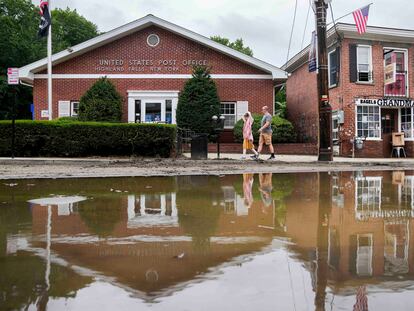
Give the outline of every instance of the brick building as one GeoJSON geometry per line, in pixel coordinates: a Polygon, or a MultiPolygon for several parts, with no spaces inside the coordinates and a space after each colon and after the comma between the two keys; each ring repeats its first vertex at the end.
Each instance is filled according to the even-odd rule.
{"type": "MultiPolygon", "coordinates": [[[[403,132],[405,136],[405,148],[408,156],[414,156],[413,110],[414,86],[413,70],[414,62],[414,30],[398,29],[368,26],[366,34],[358,35],[355,25],[341,23],[327,31],[329,82],[329,97],[333,110],[333,131],[334,151],[337,155],[361,157],[390,157],[392,132],[403,132]],[[365,139],[361,150],[354,147],[353,142],[356,136],[365,139]]],[[[308,46],[292,58],[282,68],[291,74],[287,82],[288,118],[295,124],[301,140],[316,142],[318,135],[318,112],[317,77],[315,72],[308,73],[308,56],[310,47],[308,46]]]]}
{"type": "MultiPolygon", "coordinates": [[[[53,118],[76,115],[80,98],[98,78],[106,76],[113,82],[124,99],[123,108],[123,122],[156,122],[175,123],[175,113],[178,101],[178,95],[186,81],[191,75],[193,65],[205,65],[211,67],[212,77],[217,84],[219,96],[222,102],[222,112],[226,117],[226,128],[231,129],[236,121],[248,110],[259,113],[263,104],[273,108],[274,96],[274,86],[287,79],[285,72],[274,66],[234,50],[191,31],[151,15],[144,17],[53,55],[53,118]]],[[[36,121],[48,118],[47,92],[47,58],[20,68],[20,81],[33,85],[33,97],[36,121]]]]}

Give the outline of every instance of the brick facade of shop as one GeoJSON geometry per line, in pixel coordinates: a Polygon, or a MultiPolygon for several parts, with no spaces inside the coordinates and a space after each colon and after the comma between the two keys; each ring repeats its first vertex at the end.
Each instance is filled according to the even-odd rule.
{"type": "MultiPolygon", "coordinates": [[[[357,35],[345,31],[341,33],[342,39],[328,37],[328,53],[336,49],[339,51],[339,69],[337,85],[329,88],[329,98],[333,111],[343,111],[344,119],[338,131],[338,146],[337,152],[342,156],[371,157],[390,157],[390,147],[384,137],[373,140],[368,139],[364,141],[364,145],[361,150],[353,149],[352,139],[357,135],[356,126],[356,99],[376,99],[380,98],[409,99],[414,98],[414,46],[408,39],[396,38],[394,43],[392,36],[384,37],[382,41],[378,35],[374,41],[369,35],[357,37],[357,35]],[[384,53],[388,48],[392,48],[404,50],[407,56],[407,62],[406,66],[408,73],[407,83],[408,87],[407,93],[401,97],[392,97],[386,96],[384,88],[384,53]],[[350,61],[350,45],[365,45],[371,47],[372,55],[372,82],[351,82],[350,61]]],[[[316,140],[318,136],[318,109],[317,78],[316,72],[308,72],[307,54],[305,49],[294,58],[285,70],[290,73],[287,85],[288,119],[293,122],[298,131],[299,139],[306,141],[316,140]]],[[[405,147],[408,156],[413,157],[414,141],[410,138],[406,138],[405,147]]],[[[372,32],[378,31],[377,27],[373,27],[372,32]]],[[[403,30],[404,34],[409,30],[403,30]]]]}

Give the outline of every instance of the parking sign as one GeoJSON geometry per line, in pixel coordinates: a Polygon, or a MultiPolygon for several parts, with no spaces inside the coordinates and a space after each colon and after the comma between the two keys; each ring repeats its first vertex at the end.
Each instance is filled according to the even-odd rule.
{"type": "Polygon", "coordinates": [[[8,84],[11,85],[18,85],[19,83],[19,69],[17,68],[8,68],[7,72],[8,76],[8,84]]]}

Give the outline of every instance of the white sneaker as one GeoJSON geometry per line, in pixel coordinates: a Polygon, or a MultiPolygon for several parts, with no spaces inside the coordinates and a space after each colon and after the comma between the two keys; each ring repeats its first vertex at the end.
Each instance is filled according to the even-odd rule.
{"type": "Polygon", "coordinates": [[[242,160],[245,160],[246,158],[247,157],[243,155],[239,158],[242,160]]]}

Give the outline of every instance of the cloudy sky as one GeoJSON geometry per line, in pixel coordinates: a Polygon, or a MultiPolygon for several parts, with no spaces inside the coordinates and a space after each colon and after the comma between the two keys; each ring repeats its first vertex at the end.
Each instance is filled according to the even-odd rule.
{"type": "MultiPolygon", "coordinates": [[[[219,35],[227,37],[233,40],[240,37],[252,48],[255,57],[279,66],[286,62],[290,31],[293,19],[295,0],[114,0],[52,0],[52,8],[57,7],[76,9],[79,13],[96,24],[100,31],[107,31],[151,13],[162,18],[206,36],[219,35]]],[[[335,19],[367,4],[374,2],[370,9],[368,24],[381,26],[403,28],[414,28],[412,17],[414,6],[409,0],[333,0],[332,3],[335,19]]],[[[298,0],[296,21],[294,30],[290,56],[300,51],[309,7],[309,0],[298,0]]],[[[303,45],[307,45],[310,39],[310,34],[314,27],[314,17],[311,10],[308,20],[306,33],[303,45]]],[[[340,21],[353,23],[353,16],[348,16],[340,21]]],[[[32,0],[33,3],[38,4],[39,0],[32,0]]]]}

